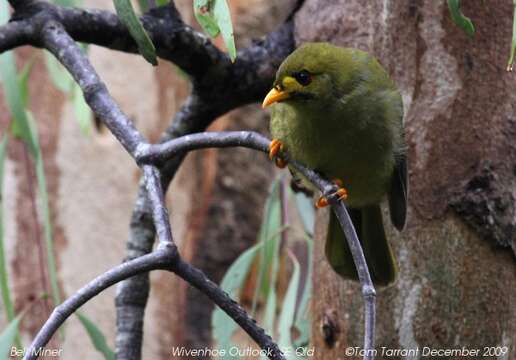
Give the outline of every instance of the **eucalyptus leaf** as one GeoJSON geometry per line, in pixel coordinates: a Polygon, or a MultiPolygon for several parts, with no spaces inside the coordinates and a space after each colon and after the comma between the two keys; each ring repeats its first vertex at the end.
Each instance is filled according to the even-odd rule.
{"type": "Polygon", "coordinates": [[[105,360],[115,360],[115,354],[113,350],[109,346],[106,341],[105,335],[103,333],[96,325],[96,324],[83,314],[79,312],[75,312],[76,315],[86,331],[89,337],[95,348],[98,352],[102,354],[105,360]]]}
{"type": "Polygon", "coordinates": [[[47,267],[50,280],[52,300],[55,305],[61,304],[60,290],[59,289],[57,275],[57,268],[55,256],[52,225],[50,219],[50,208],[45,175],[43,158],[39,144],[38,135],[36,124],[30,111],[26,111],[26,115],[29,125],[29,133],[32,143],[34,143],[36,148],[35,163],[36,176],[38,189],[38,194],[40,198],[40,206],[42,217],[46,251],[47,259],[47,267]]]}
{"type": "Polygon", "coordinates": [[[6,134],[4,134],[0,143],[0,288],[2,299],[3,307],[5,311],[6,319],[11,322],[14,318],[14,308],[11,297],[8,281],[7,265],[6,261],[4,241],[3,204],[4,195],[3,190],[4,168],[8,139],[6,134]]]}
{"type": "MultiPolygon", "coordinates": [[[[252,264],[258,252],[264,244],[258,243],[244,252],[243,252],[231,266],[226,273],[220,285],[223,290],[233,299],[237,298],[237,292],[243,285],[246,279],[252,264]]],[[[237,330],[238,326],[230,317],[219,308],[213,311],[211,321],[213,338],[219,348],[224,349],[228,349],[233,346],[231,339],[233,333],[237,330]]],[[[223,359],[232,359],[234,357],[226,353],[223,359]]]]}
{"type": "Polygon", "coordinates": [[[214,37],[218,35],[220,31],[218,24],[214,17],[213,10],[214,0],[194,0],[193,4],[194,8],[194,15],[199,24],[202,28],[210,37],[214,37]]]}
{"type": "Polygon", "coordinates": [[[294,193],[295,202],[301,219],[306,232],[310,235],[313,235],[314,231],[315,221],[315,210],[314,205],[311,199],[302,192],[294,193]]]}
{"type": "Polygon", "coordinates": [[[258,276],[257,287],[253,298],[252,313],[254,313],[260,295],[267,298],[270,287],[270,279],[269,277],[272,261],[278,257],[277,250],[279,246],[279,237],[281,229],[281,206],[279,192],[280,180],[276,178],[270,186],[269,195],[266,202],[262,219],[262,223],[259,231],[258,242],[265,244],[260,253],[260,259],[258,269],[258,276]]]}
{"type": "Polygon", "coordinates": [[[85,101],[81,88],[76,84],[74,84],[71,95],[73,107],[75,114],[76,119],[82,132],[85,134],[91,133],[92,127],[92,113],[90,108],[85,101]]]}
{"type": "Polygon", "coordinates": [[[37,150],[37,146],[32,140],[28,121],[23,104],[23,94],[17,74],[17,70],[12,52],[6,52],[1,54],[0,55],[0,76],[3,86],[5,99],[13,120],[12,122],[11,131],[14,136],[22,139],[27,146],[30,152],[34,156],[36,156],[37,150]]]}
{"type": "Polygon", "coordinates": [[[149,4],[149,0],[138,0],[138,5],[141,12],[143,13],[147,12],[150,8],[149,4]]]}
{"type": "Polygon", "coordinates": [[[214,0],[213,12],[214,18],[219,28],[226,47],[231,60],[233,62],[236,58],[236,49],[234,39],[234,35],[231,17],[230,10],[226,0],[214,0]]]}
{"type": "Polygon", "coordinates": [[[80,5],[81,2],[80,1],[72,0],[53,0],[54,3],[61,6],[66,7],[71,7],[75,6],[80,5]]]}
{"type": "Polygon", "coordinates": [[[308,269],[305,277],[307,280],[304,285],[302,292],[303,291],[299,305],[296,311],[295,321],[294,325],[299,334],[294,343],[295,348],[308,345],[310,340],[310,335],[311,325],[310,320],[309,305],[312,294],[312,271],[313,265],[312,261],[313,255],[313,240],[309,237],[305,237],[307,248],[308,260],[307,258],[308,269]]]}
{"type": "Polygon", "coordinates": [[[0,359],[9,359],[12,346],[18,334],[18,329],[19,325],[22,315],[19,315],[15,318],[14,318],[0,334],[0,359]]]}
{"type": "Polygon", "coordinates": [[[10,15],[9,8],[7,2],[7,0],[0,0],[0,25],[6,24],[8,22],[9,18],[9,13],[10,15]]]}
{"type": "Polygon", "coordinates": [[[202,28],[211,37],[216,37],[219,33],[221,34],[231,60],[234,61],[236,57],[236,51],[233,28],[230,10],[226,0],[194,0],[194,15],[202,28]]]}
{"type": "Polygon", "coordinates": [[[155,66],[158,65],[155,48],[150,38],[136,14],[130,0],[114,0],[115,9],[120,19],[128,29],[131,35],[137,44],[140,53],[148,62],[155,66]]]}
{"type": "Polygon", "coordinates": [[[51,53],[45,50],[44,55],[46,68],[50,78],[55,87],[67,95],[71,90],[74,83],[74,80],[68,72],[51,53]]]}
{"type": "Polygon", "coordinates": [[[471,20],[462,13],[460,9],[460,0],[448,0],[448,6],[450,13],[452,19],[454,23],[465,31],[469,36],[473,36],[475,32],[474,26],[471,20]]]}
{"type": "MultiPolygon", "coordinates": [[[[285,348],[290,350],[294,348],[291,336],[291,333],[294,323],[297,295],[300,284],[300,266],[298,261],[293,254],[289,252],[288,254],[292,261],[293,265],[293,272],[285,296],[283,300],[281,313],[279,318],[278,327],[279,339],[278,344],[281,348],[285,348]]],[[[287,359],[295,359],[297,358],[292,351],[288,351],[287,359]]]]}
{"type": "Polygon", "coordinates": [[[24,66],[22,70],[19,74],[18,76],[18,80],[20,85],[20,93],[21,101],[23,106],[26,107],[28,103],[29,93],[29,85],[28,81],[32,70],[35,59],[34,55],[24,66]]]}

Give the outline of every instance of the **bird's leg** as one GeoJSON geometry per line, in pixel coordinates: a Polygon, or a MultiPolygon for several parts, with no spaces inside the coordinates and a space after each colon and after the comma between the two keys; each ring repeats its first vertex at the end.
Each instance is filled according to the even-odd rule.
{"type": "Polygon", "coordinates": [[[335,192],[328,194],[323,194],[317,201],[315,205],[317,208],[321,208],[325,207],[329,205],[328,197],[337,197],[339,201],[344,200],[347,198],[348,194],[347,195],[347,190],[343,187],[343,183],[342,180],[334,178],[335,179],[331,179],[338,188],[335,192]]]}
{"type": "Polygon", "coordinates": [[[284,150],[284,146],[282,142],[281,141],[277,139],[273,139],[270,144],[269,147],[269,157],[270,159],[275,161],[276,166],[280,168],[283,168],[287,166],[287,162],[277,156],[284,150]]]}

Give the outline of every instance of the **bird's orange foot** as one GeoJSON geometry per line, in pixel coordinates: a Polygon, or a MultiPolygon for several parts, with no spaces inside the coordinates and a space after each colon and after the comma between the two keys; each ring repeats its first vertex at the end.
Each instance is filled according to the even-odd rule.
{"type": "Polygon", "coordinates": [[[276,166],[280,168],[283,168],[287,166],[287,162],[277,156],[281,153],[280,152],[284,150],[284,146],[282,142],[281,141],[277,139],[273,139],[270,144],[269,147],[269,157],[270,159],[275,161],[276,166]]]}
{"type": "Polygon", "coordinates": [[[317,201],[315,205],[317,208],[321,208],[325,207],[329,205],[328,196],[331,197],[335,197],[340,201],[344,200],[346,199],[348,195],[347,191],[343,186],[343,182],[339,179],[333,179],[333,181],[338,187],[337,191],[328,195],[329,196],[323,195],[317,200],[317,201]]]}

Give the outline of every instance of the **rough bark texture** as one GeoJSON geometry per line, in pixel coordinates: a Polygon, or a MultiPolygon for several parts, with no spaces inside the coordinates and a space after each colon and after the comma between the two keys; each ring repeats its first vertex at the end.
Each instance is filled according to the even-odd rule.
{"type": "MultiPolygon", "coordinates": [[[[403,94],[410,167],[410,203],[407,229],[400,235],[389,227],[389,234],[400,264],[400,277],[395,285],[378,291],[377,348],[407,349],[428,346],[434,349],[507,345],[511,352],[507,358],[516,358],[516,270],[514,253],[516,241],[516,183],[515,179],[516,151],[515,143],[516,115],[514,86],[515,74],[505,72],[512,27],[512,5],[510,1],[473,1],[461,3],[463,12],[473,20],[477,31],[472,39],[451,22],[445,1],[331,1],[307,0],[295,19],[297,42],[322,41],[364,49],[376,55],[398,84],[403,94]]],[[[362,302],[357,284],[340,281],[322,259],[326,216],[323,212],[319,217],[318,235],[315,244],[314,292],[318,294],[313,305],[313,341],[318,359],[344,358],[347,347],[362,345],[363,327],[362,302]]]]}

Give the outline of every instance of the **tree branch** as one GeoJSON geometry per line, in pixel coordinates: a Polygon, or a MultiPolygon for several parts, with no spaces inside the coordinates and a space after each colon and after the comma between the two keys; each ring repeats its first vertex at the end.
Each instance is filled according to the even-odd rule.
{"type": "Polygon", "coordinates": [[[30,21],[23,20],[19,21],[13,21],[1,26],[0,27],[0,53],[21,46],[29,44],[33,44],[32,40],[34,37],[34,25],[30,21]]]}
{"type": "MultiPolygon", "coordinates": [[[[212,74],[214,79],[203,85],[201,81],[195,81],[192,93],[176,115],[162,137],[163,142],[191,133],[204,131],[217,117],[234,108],[253,102],[257,102],[263,97],[273,81],[276,69],[286,56],[294,50],[293,29],[293,22],[287,22],[264,39],[241,51],[233,68],[229,73],[233,78],[228,75],[227,79],[217,80],[217,74],[212,74]]],[[[140,359],[140,354],[143,329],[143,315],[149,291],[149,281],[147,273],[126,280],[119,284],[116,298],[117,320],[117,357],[124,359],[140,359]]],[[[140,186],[131,219],[130,233],[127,245],[129,259],[151,252],[154,237],[154,230],[150,208],[142,181],[140,186]]],[[[173,178],[184,157],[184,153],[178,152],[173,158],[169,158],[160,168],[162,185],[165,191],[173,178]]]]}
{"type": "MultiPolygon", "coordinates": [[[[182,22],[175,7],[171,6],[154,9],[143,17],[142,21],[155,43],[158,55],[174,62],[192,77],[194,90],[188,101],[177,115],[176,120],[163,136],[165,140],[192,132],[202,131],[218,116],[234,108],[260,99],[273,81],[275,71],[284,58],[294,49],[293,24],[288,21],[264,40],[255,42],[239,53],[236,63],[232,64],[205,36],[194,31],[182,22]]],[[[113,100],[84,55],[71,39],[93,43],[122,51],[137,52],[137,47],[127,30],[115,15],[105,11],[65,8],[36,0],[14,1],[10,2],[16,11],[12,19],[26,25],[23,34],[20,27],[7,26],[0,28],[0,51],[27,44],[48,48],[67,68],[82,88],[86,99],[95,114],[102,119],[132,156],[137,145],[145,142],[113,100]],[[4,33],[7,40],[2,41],[4,33]]],[[[143,312],[148,294],[148,275],[142,274],[122,283],[117,290],[117,350],[128,348],[135,353],[127,358],[139,358],[143,319],[143,312]]],[[[154,210],[157,226],[163,229],[161,239],[167,241],[167,229],[157,219],[164,219],[163,207],[158,215],[156,205],[163,200],[155,197],[152,205],[148,203],[145,188],[147,181],[156,180],[156,173],[141,182],[140,189],[131,221],[131,231],[128,245],[129,259],[152,251],[155,227],[151,217],[154,210]]],[[[162,189],[166,189],[184,157],[180,154],[160,168],[162,189]]]]}
{"type": "Polygon", "coordinates": [[[50,20],[42,25],[41,40],[43,44],[62,64],[70,73],[81,88],[86,101],[96,116],[101,119],[129,153],[132,157],[137,145],[145,141],[142,135],[137,131],[132,123],[120,109],[109,93],[105,85],[99,77],[82,50],[65,31],[60,23],[50,20]]]}
{"type": "MultiPolygon", "coordinates": [[[[283,158],[294,168],[315,185],[320,191],[326,195],[338,219],[347,240],[357,271],[362,290],[364,301],[365,326],[364,335],[364,359],[373,359],[375,325],[376,311],[375,307],[376,293],[368,268],[361,245],[345,205],[333,195],[337,189],[333,183],[323,178],[316,172],[295,161],[288,159],[288,154],[284,154],[283,158]]],[[[135,154],[138,163],[147,164],[158,164],[180,152],[188,151],[210,147],[225,147],[242,146],[268,153],[270,141],[258,133],[246,131],[238,131],[234,132],[209,132],[189,135],[160,144],[152,145],[142,145],[137,149],[135,154]]]]}
{"type": "Polygon", "coordinates": [[[82,288],[60,305],[56,307],[25,353],[24,360],[30,360],[37,359],[41,349],[47,344],[58,329],[66,320],[70,316],[88,301],[105,289],[122,280],[138,274],[146,273],[153,270],[167,270],[175,273],[205,294],[246,331],[266,353],[270,359],[280,360],[284,358],[279,348],[256,322],[246,311],[215,284],[208,279],[201,271],[181,260],[175,246],[169,243],[162,243],[156,251],[133,260],[123,263],[99,276],[82,288]]]}
{"type": "Polygon", "coordinates": [[[123,263],[97,277],[61,304],[55,308],[49,318],[40,330],[25,354],[24,359],[29,360],[38,358],[39,349],[41,349],[49,342],[53,335],[69,316],[73,314],[77,309],[105,289],[122,280],[140,273],[158,269],[170,269],[170,265],[178,258],[177,250],[174,246],[171,245],[163,247],[152,253],[131,261],[123,263]]]}
{"type": "MultiPolygon", "coordinates": [[[[87,301],[104,289],[123,279],[155,269],[164,269],[172,271],[205,294],[240,325],[268,354],[270,359],[283,359],[281,352],[277,346],[242,308],[199,270],[181,260],[176,248],[171,242],[162,241],[156,252],[122,264],[100,276],[55,309],[48,321],[39,332],[24,359],[34,359],[37,350],[45,345],[65,319],[87,301]]],[[[160,191],[156,168],[152,166],[175,154],[202,148],[240,146],[246,147],[267,153],[271,141],[256,132],[238,131],[240,132],[212,132],[188,135],[158,145],[139,145],[135,154],[138,162],[143,166],[149,192],[159,194],[150,196],[159,198],[160,191]]],[[[364,359],[372,359],[374,344],[375,310],[375,291],[360,243],[344,203],[332,195],[337,188],[333,183],[323,178],[316,172],[293,160],[289,160],[287,154],[282,154],[283,159],[315,185],[327,196],[345,234],[358,272],[365,304],[364,359]]],[[[163,205],[159,199],[151,199],[151,203],[155,206],[156,222],[161,223],[163,214],[157,209],[163,205]]]]}

